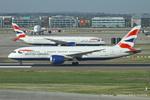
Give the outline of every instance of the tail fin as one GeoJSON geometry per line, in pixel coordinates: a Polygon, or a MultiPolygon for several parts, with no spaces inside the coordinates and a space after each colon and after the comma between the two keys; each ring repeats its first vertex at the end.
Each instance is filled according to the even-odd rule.
{"type": "Polygon", "coordinates": [[[130,30],[132,31],[129,31],[127,35],[125,35],[122,39],[116,46],[119,46],[121,48],[126,48],[132,51],[133,49],[134,51],[133,46],[134,48],[135,41],[139,32],[140,32],[141,26],[135,26],[135,27],[130,30]]]}
{"type": "Polygon", "coordinates": [[[17,24],[13,23],[12,22],[12,27],[13,29],[16,33],[16,38],[14,40],[16,41],[20,39],[21,38],[27,37],[26,36],[26,35],[24,31],[22,30],[21,29],[17,24]]]}

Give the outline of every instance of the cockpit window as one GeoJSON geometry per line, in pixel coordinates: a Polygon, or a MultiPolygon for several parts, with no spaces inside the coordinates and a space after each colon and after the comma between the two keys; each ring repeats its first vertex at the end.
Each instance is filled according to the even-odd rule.
{"type": "Polygon", "coordinates": [[[22,52],[20,51],[17,52],[20,54],[22,54],[22,52]]]}

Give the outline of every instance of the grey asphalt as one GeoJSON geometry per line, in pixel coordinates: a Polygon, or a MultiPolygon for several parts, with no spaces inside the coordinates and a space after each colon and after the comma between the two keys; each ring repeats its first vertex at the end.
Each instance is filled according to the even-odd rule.
{"type": "Polygon", "coordinates": [[[35,91],[37,92],[31,91],[27,91],[11,90],[0,90],[0,100],[150,100],[150,97],[142,96],[127,96],[121,95],[117,96],[107,95],[98,95],[84,94],[68,93],[52,92],[41,92],[35,91]]]}
{"type": "Polygon", "coordinates": [[[21,68],[25,69],[38,70],[44,70],[42,71],[47,70],[68,70],[79,71],[84,70],[82,71],[101,70],[110,70],[114,71],[113,70],[117,71],[118,69],[118,71],[125,70],[145,70],[150,71],[150,63],[148,64],[81,64],[77,66],[74,66],[69,64],[57,65],[45,64],[41,64],[27,63],[23,65],[20,65],[16,63],[0,63],[0,69],[23,69],[21,68]]]}

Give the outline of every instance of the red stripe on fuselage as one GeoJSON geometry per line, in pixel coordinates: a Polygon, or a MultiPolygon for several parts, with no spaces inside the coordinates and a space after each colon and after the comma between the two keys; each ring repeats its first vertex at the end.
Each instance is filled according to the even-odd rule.
{"type": "Polygon", "coordinates": [[[23,49],[18,51],[25,52],[30,52],[34,50],[27,49],[23,49]]]}

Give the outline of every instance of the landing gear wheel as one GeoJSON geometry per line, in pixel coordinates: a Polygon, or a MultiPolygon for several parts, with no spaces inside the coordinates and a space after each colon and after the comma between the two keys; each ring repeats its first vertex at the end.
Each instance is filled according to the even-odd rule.
{"type": "Polygon", "coordinates": [[[72,62],[72,65],[79,65],[79,62],[72,62]]]}

